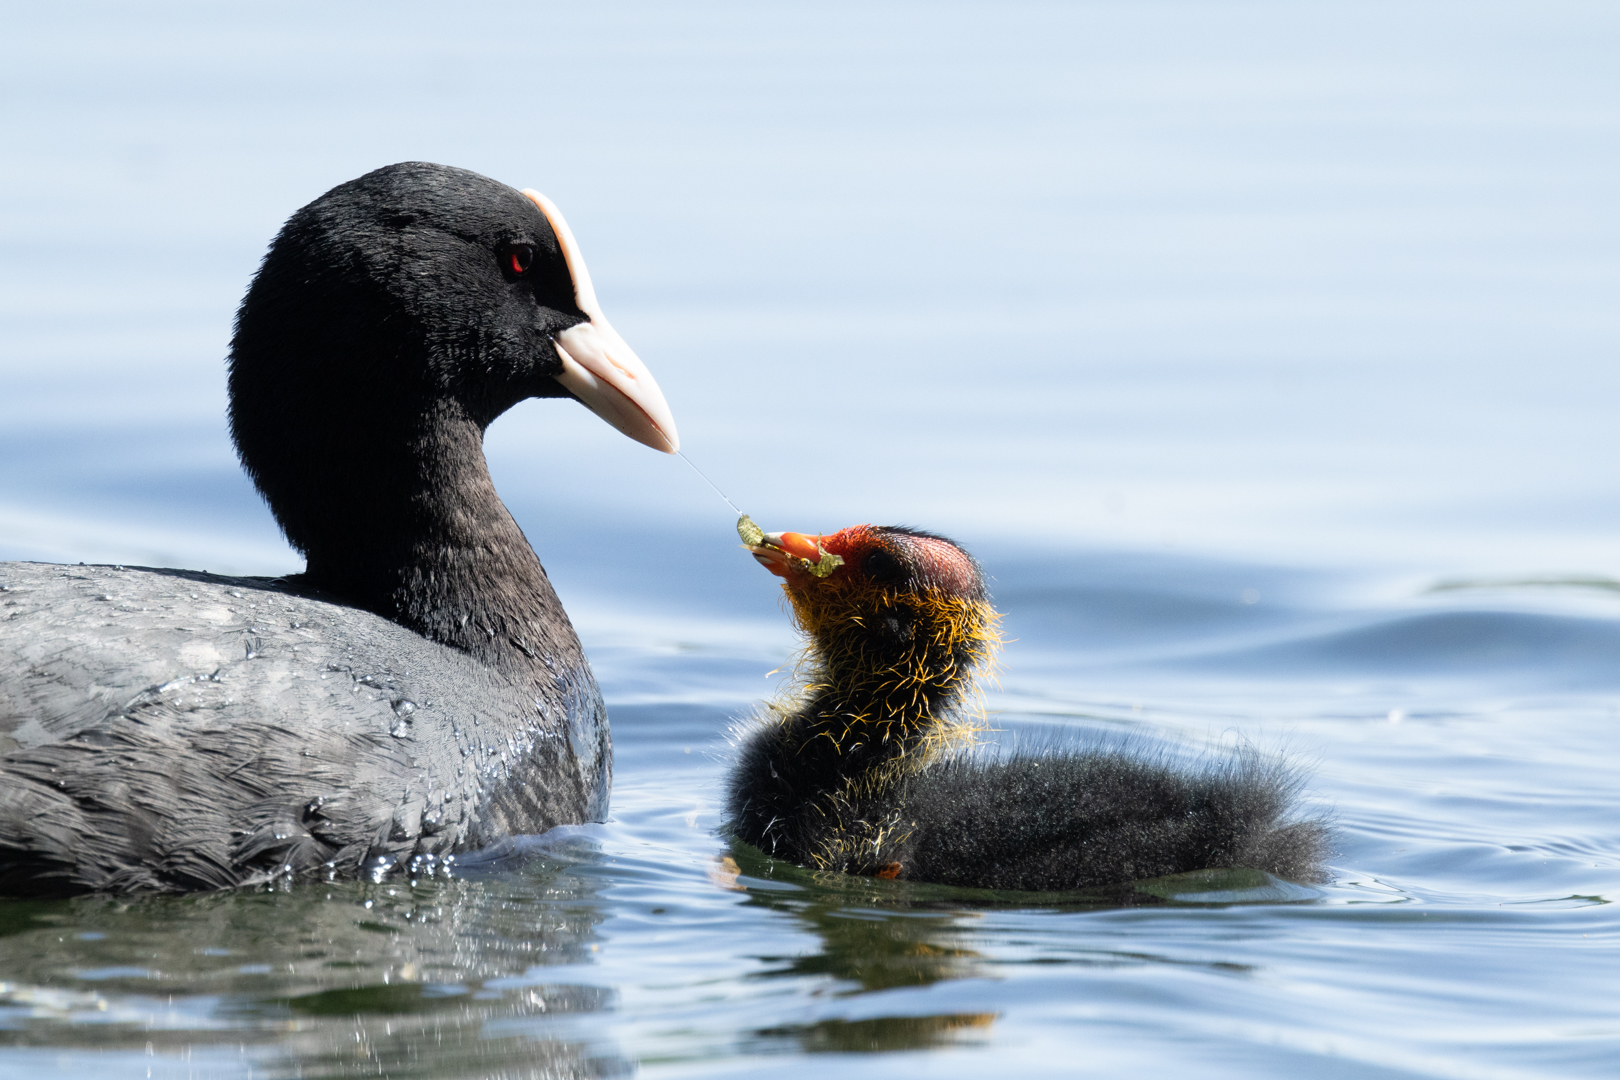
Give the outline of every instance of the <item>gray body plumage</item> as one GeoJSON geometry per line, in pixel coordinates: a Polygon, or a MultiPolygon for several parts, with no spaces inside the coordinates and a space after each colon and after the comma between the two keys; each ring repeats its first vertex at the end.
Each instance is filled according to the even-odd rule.
{"type": "Polygon", "coordinates": [[[612,762],[607,718],[577,642],[539,659],[553,675],[548,682],[509,676],[460,649],[436,643],[373,613],[320,599],[277,580],[134,568],[10,563],[0,569],[0,761],[0,894],[221,888],[289,873],[385,871],[410,864],[429,870],[447,855],[508,835],[603,817],[612,762]]]}

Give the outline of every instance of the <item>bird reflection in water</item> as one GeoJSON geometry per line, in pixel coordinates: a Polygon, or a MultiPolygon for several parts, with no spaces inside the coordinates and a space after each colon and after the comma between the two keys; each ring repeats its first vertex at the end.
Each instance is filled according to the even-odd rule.
{"type": "MultiPolygon", "coordinates": [[[[745,845],[737,845],[733,854],[717,859],[710,876],[717,886],[747,893],[749,904],[791,915],[819,937],[823,948],[809,956],[762,957],[768,968],[756,978],[833,980],[842,985],[836,995],[847,997],[888,990],[924,987],[938,982],[983,976],[981,954],[962,943],[971,929],[964,923],[978,914],[957,908],[943,910],[897,906],[895,892],[906,890],[904,885],[832,873],[808,871],[764,857],[745,845]]],[[[974,1012],[825,1019],[805,1024],[756,1029],[741,1049],[766,1054],[778,1048],[807,1052],[866,1052],[923,1049],[974,1043],[986,1038],[999,1013],[974,1012]]]]}
{"type": "Polygon", "coordinates": [[[558,1022],[615,1007],[614,990],[545,979],[545,968],[585,962],[605,912],[592,877],[572,872],[561,860],[531,859],[513,872],[469,879],[313,884],[193,897],[0,903],[0,925],[8,926],[6,982],[0,1005],[28,1005],[12,1033],[36,1045],[59,1045],[64,1033],[94,1023],[98,1050],[110,1071],[117,1056],[242,1062],[273,1075],[544,1076],[569,1080],[628,1075],[635,1065],[622,1054],[558,1029],[558,1022]],[[63,985],[63,972],[75,973],[71,989],[63,985]]]}
{"type": "Polygon", "coordinates": [[[744,1044],[744,1050],[768,1053],[774,1043],[788,1042],[795,1050],[808,1053],[827,1052],[873,1052],[930,1049],[948,1046],[958,1047],[987,1041],[989,1032],[999,1013],[964,1013],[921,1016],[888,1016],[865,1019],[831,1019],[811,1024],[759,1029],[744,1044]]]}

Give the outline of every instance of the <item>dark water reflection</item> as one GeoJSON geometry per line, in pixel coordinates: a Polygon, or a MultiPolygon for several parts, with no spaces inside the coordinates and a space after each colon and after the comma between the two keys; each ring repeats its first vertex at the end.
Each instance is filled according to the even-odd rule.
{"type": "Polygon", "coordinates": [[[301,1076],[613,1076],[632,1071],[632,1062],[559,1029],[568,1017],[612,1008],[614,994],[604,987],[527,979],[521,987],[504,987],[499,980],[556,965],[576,964],[588,955],[604,914],[593,883],[554,863],[530,859],[523,868],[492,879],[423,882],[302,884],[267,891],[127,901],[103,898],[1,906],[6,978],[0,993],[0,1039],[15,1049],[69,1045],[107,1062],[146,1057],[148,1063],[203,1061],[202,1075],[301,1076]]]}
{"type": "Polygon", "coordinates": [[[799,1053],[840,1053],[938,1049],[942,1047],[983,1044],[996,1017],[992,1012],[910,1017],[906,1016],[884,1017],[862,1020],[826,1020],[814,1024],[757,1030],[740,1044],[740,1049],[750,1053],[794,1052],[799,1053]]]}
{"type": "Polygon", "coordinates": [[[801,871],[786,876],[801,878],[807,885],[786,894],[775,881],[747,876],[750,871],[771,872],[769,860],[737,844],[732,850],[742,856],[741,862],[722,863],[719,879],[728,887],[747,890],[750,903],[792,916],[820,939],[816,952],[789,956],[760,956],[765,968],[753,977],[760,979],[816,977],[847,985],[836,992],[850,994],[932,984],[944,980],[980,976],[982,956],[968,945],[972,936],[963,914],[912,910],[903,890],[862,889],[857,882],[824,881],[828,876],[801,871]]]}

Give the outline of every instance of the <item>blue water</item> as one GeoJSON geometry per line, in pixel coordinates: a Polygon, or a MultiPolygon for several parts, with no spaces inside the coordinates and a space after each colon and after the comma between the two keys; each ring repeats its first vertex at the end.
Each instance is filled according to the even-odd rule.
{"type": "Polygon", "coordinates": [[[443,160],[548,192],[569,215],[611,319],[660,378],[692,458],[767,529],[903,521],[953,534],[984,561],[1011,640],[987,702],[1000,741],[1137,738],[1197,755],[1244,741],[1294,757],[1312,772],[1308,798],[1337,821],[1331,884],[1190,879],[1120,909],[989,904],[891,883],[819,879],[733,853],[715,829],[728,727],[782,683],[794,644],[769,577],[737,549],[727,509],[680,461],[654,456],[565,402],[528,402],[494,425],[487,446],[498,484],[574,614],[608,698],[617,748],[612,820],[497,851],[455,882],[348,883],[193,898],[0,906],[0,1077],[998,1075],[1614,1076],[1620,1055],[1620,792],[1620,364],[1620,78],[1620,13],[1599,4],[1141,3],[588,6],[66,5],[7,11],[0,55],[0,558],[111,561],[266,574],[298,566],[235,464],[223,427],[222,361],[235,302],[280,220],[328,186],[395,159],[443,160]]]}

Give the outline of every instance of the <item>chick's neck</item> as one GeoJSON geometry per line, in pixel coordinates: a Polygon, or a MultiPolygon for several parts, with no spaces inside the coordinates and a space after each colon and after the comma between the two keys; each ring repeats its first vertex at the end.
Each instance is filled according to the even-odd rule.
{"type": "Polygon", "coordinates": [[[913,593],[832,579],[786,590],[797,625],[809,640],[809,663],[800,706],[785,720],[783,736],[801,767],[822,775],[814,786],[834,786],[836,777],[848,779],[884,766],[918,768],[947,747],[971,741],[973,725],[960,717],[962,705],[997,645],[996,614],[984,601],[962,599],[931,590],[913,593]]]}

